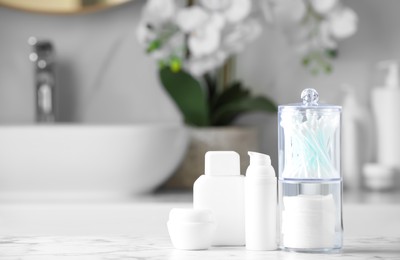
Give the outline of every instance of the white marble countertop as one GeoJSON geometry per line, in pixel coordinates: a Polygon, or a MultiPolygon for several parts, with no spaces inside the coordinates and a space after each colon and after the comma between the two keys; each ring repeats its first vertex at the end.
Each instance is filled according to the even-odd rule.
{"type": "Polygon", "coordinates": [[[61,237],[41,236],[34,236],[32,237],[0,237],[0,259],[15,260],[44,260],[48,259],[57,260],[73,259],[86,260],[102,259],[107,260],[139,259],[144,260],[169,259],[173,260],[208,259],[280,259],[284,260],[289,259],[294,259],[298,260],[307,259],[314,259],[318,260],[325,259],[400,259],[400,237],[389,238],[383,237],[345,238],[345,246],[341,253],[329,254],[314,254],[298,253],[279,251],[248,251],[241,247],[214,247],[208,250],[196,251],[185,251],[173,249],[168,236],[152,236],[148,237],[126,236],[75,237],[65,236],[61,237]]]}
{"type": "Polygon", "coordinates": [[[0,259],[14,260],[77,259],[83,260],[90,259],[104,259],[108,260],[131,259],[176,259],[180,260],[199,259],[298,259],[400,259],[400,204],[396,199],[383,203],[365,203],[365,201],[349,200],[344,204],[344,222],[345,226],[344,247],[341,253],[321,255],[278,251],[248,251],[243,247],[214,247],[209,250],[201,251],[183,251],[174,249],[169,239],[166,226],[169,210],[174,207],[191,207],[191,196],[187,194],[165,194],[140,198],[131,201],[117,202],[110,202],[44,201],[40,202],[28,201],[0,201],[0,259]]]}

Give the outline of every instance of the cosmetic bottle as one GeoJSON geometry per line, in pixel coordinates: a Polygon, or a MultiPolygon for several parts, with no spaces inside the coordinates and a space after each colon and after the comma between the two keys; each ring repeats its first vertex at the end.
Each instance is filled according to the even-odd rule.
{"type": "Polygon", "coordinates": [[[251,250],[274,250],[277,248],[276,237],[276,225],[277,203],[277,181],[275,176],[275,172],[271,164],[271,161],[269,156],[265,154],[253,152],[248,152],[250,159],[250,164],[246,171],[245,184],[245,235],[246,249],[251,250]]]}
{"type": "MultiPolygon", "coordinates": [[[[377,147],[377,162],[374,167],[374,172],[378,172],[377,177],[382,176],[382,179],[388,179],[388,181],[383,181],[382,184],[385,183],[388,185],[382,185],[381,189],[388,189],[393,188],[396,184],[396,180],[395,175],[399,176],[400,168],[400,119],[400,95],[399,70],[397,61],[383,61],[378,64],[379,68],[387,71],[382,86],[375,87],[372,91],[371,96],[371,102],[373,114],[375,120],[377,137],[376,143],[377,147]],[[390,168],[390,172],[388,173],[388,168],[390,168]]],[[[368,173],[364,173],[366,178],[366,185],[370,188],[374,188],[374,185],[369,185],[370,181],[367,179],[372,176],[368,173]]]]}
{"type": "Polygon", "coordinates": [[[366,162],[370,161],[373,153],[373,134],[372,119],[368,110],[362,105],[357,96],[353,86],[347,84],[342,86],[343,93],[342,110],[342,128],[341,134],[342,156],[342,173],[344,181],[344,190],[356,191],[360,190],[363,182],[362,177],[362,165],[366,162]]]}
{"type": "Polygon", "coordinates": [[[323,105],[318,103],[318,92],[313,89],[306,89],[301,93],[302,103],[279,106],[278,111],[279,190],[278,198],[280,221],[280,248],[287,251],[310,252],[334,252],[341,249],[343,229],[342,220],[342,179],[340,167],[340,137],[341,107],[334,105],[323,105]]]}
{"type": "Polygon", "coordinates": [[[195,209],[208,209],[212,210],[217,225],[213,240],[212,245],[237,246],[242,246],[245,244],[244,217],[244,176],[240,174],[240,159],[238,153],[231,151],[208,151],[205,156],[205,174],[199,177],[195,182],[193,188],[193,205],[195,209]]]}

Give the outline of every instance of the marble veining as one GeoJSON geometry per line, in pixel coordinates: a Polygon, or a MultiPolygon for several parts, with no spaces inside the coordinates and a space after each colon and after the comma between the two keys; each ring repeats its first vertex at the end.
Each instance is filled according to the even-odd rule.
{"type": "Polygon", "coordinates": [[[298,260],[307,259],[365,259],[400,259],[400,237],[381,237],[345,238],[345,246],[341,253],[331,254],[313,254],[297,253],[278,251],[248,251],[241,247],[214,247],[209,250],[197,251],[183,251],[174,249],[171,244],[169,237],[165,236],[149,237],[127,236],[84,237],[62,236],[58,237],[48,236],[25,236],[23,237],[0,237],[0,259],[15,260],[77,259],[82,260],[95,260],[99,259],[110,260],[120,260],[129,259],[148,260],[167,259],[176,260],[199,259],[248,259],[252,260],[263,259],[294,259],[298,260]]]}

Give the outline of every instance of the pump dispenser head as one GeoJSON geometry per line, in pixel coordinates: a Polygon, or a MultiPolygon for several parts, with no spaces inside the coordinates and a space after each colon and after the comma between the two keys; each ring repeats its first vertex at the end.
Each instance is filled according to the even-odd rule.
{"type": "Polygon", "coordinates": [[[386,60],[388,61],[383,61],[378,63],[378,67],[381,69],[383,69],[387,70],[387,73],[384,82],[385,80],[384,85],[386,88],[395,89],[399,88],[399,73],[398,62],[394,60],[386,60]]]}
{"type": "Polygon", "coordinates": [[[254,152],[249,151],[248,154],[250,157],[250,165],[260,165],[267,166],[271,165],[271,161],[270,156],[265,154],[254,152]]]}
{"type": "Polygon", "coordinates": [[[246,172],[246,176],[251,178],[255,177],[262,178],[269,178],[267,179],[274,178],[275,180],[275,172],[271,164],[271,160],[269,155],[264,154],[256,152],[249,151],[248,154],[250,157],[250,164],[246,172]]]}

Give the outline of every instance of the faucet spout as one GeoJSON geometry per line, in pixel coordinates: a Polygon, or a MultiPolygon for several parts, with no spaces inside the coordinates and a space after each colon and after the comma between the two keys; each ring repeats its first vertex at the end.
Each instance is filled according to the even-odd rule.
{"type": "Polygon", "coordinates": [[[35,70],[35,94],[36,116],[36,121],[40,123],[50,123],[56,121],[55,96],[55,87],[56,83],[55,78],[54,57],[55,55],[53,45],[50,41],[44,40],[38,40],[34,37],[29,37],[28,42],[32,47],[32,51],[29,56],[29,58],[35,65],[34,72],[35,70]]]}

